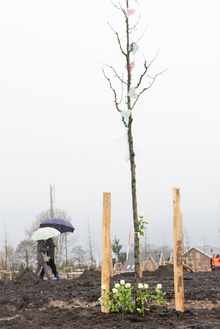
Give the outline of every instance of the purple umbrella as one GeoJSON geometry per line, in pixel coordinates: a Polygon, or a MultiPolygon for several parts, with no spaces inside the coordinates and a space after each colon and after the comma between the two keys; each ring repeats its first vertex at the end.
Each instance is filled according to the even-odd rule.
{"type": "Polygon", "coordinates": [[[52,227],[56,229],[62,233],[67,232],[72,232],[76,229],[72,226],[72,224],[67,221],[63,219],[55,218],[50,218],[48,219],[47,219],[40,224],[40,227],[52,227]]]}

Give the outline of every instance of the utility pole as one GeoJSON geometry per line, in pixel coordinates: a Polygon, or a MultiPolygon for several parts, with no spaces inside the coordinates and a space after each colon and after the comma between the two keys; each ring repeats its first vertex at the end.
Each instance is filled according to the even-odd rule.
{"type": "Polygon", "coordinates": [[[50,217],[53,218],[54,218],[54,191],[55,187],[56,186],[50,185],[50,217]]]}

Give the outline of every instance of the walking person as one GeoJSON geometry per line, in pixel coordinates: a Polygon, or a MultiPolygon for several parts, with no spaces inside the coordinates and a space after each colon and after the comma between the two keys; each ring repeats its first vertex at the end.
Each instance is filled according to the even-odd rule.
{"type": "Polygon", "coordinates": [[[220,258],[218,253],[216,256],[216,260],[215,264],[216,268],[216,271],[220,271],[220,258]]]}
{"type": "MultiPolygon", "coordinates": [[[[54,250],[57,245],[55,241],[54,243],[52,238],[51,238],[47,240],[46,239],[46,244],[49,256],[49,262],[48,260],[47,265],[51,268],[55,278],[57,279],[61,279],[58,272],[57,271],[56,266],[54,262],[54,250]]],[[[40,274],[41,279],[43,279],[45,271],[43,267],[40,274]]]]}
{"type": "Polygon", "coordinates": [[[43,267],[43,269],[47,278],[51,280],[51,279],[46,262],[44,260],[44,256],[48,255],[47,254],[47,249],[46,240],[38,240],[37,251],[37,260],[38,262],[37,267],[35,271],[35,274],[39,275],[38,274],[42,267],[43,267]]]}
{"type": "Polygon", "coordinates": [[[212,271],[215,271],[214,261],[216,257],[216,256],[214,253],[211,259],[210,257],[210,266],[212,271]]]}

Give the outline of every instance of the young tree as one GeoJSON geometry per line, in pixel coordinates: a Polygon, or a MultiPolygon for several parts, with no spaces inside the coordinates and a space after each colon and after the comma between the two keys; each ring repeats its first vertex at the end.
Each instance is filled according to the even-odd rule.
{"type": "Polygon", "coordinates": [[[109,24],[115,35],[121,53],[125,60],[125,65],[127,73],[125,78],[117,72],[115,68],[109,65],[107,65],[113,75],[113,78],[108,76],[103,68],[104,77],[106,78],[113,93],[115,108],[121,114],[123,125],[127,128],[130,160],[131,181],[132,197],[133,218],[134,230],[134,249],[135,271],[135,290],[137,293],[138,284],[140,281],[139,239],[138,211],[137,206],[136,179],[136,173],[135,154],[134,149],[132,128],[133,118],[132,113],[138,101],[145,91],[146,91],[152,86],[156,79],[156,77],[163,72],[161,72],[153,76],[148,76],[148,71],[154,60],[154,58],[148,65],[145,59],[143,66],[143,72],[136,81],[133,79],[132,72],[135,65],[134,56],[139,47],[137,44],[142,37],[144,33],[134,42],[131,41],[131,35],[137,28],[139,22],[140,16],[139,17],[134,25],[130,26],[130,16],[135,14],[135,10],[130,6],[130,2],[133,5],[137,4],[137,0],[124,0],[124,7],[120,1],[116,4],[111,1],[115,8],[121,12],[122,16],[122,20],[125,20],[125,36],[120,36],[118,32],[109,24]],[[118,80],[122,86],[120,94],[117,92],[112,81],[114,79],[118,80]],[[122,99],[126,98],[126,110],[123,109],[122,99]],[[144,82],[145,78],[148,78],[148,83],[144,82]]]}
{"type": "Polygon", "coordinates": [[[89,260],[91,263],[95,263],[96,261],[94,255],[94,251],[91,234],[91,230],[89,222],[89,219],[88,221],[88,246],[89,260]]]}
{"type": "Polygon", "coordinates": [[[112,250],[116,256],[116,259],[113,259],[113,261],[114,265],[116,261],[123,263],[126,259],[126,252],[122,252],[121,249],[122,249],[122,245],[119,243],[119,239],[118,239],[115,237],[112,243],[112,250]]]}

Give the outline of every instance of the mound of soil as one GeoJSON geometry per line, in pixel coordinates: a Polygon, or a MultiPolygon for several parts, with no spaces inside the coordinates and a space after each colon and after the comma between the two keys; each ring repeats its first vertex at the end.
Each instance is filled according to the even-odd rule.
{"type": "MultiPolygon", "coordinates": [[[[174,294],[173,268],[163,266],[154,272],[145,271],[141,280],[142,283],[148,283],[151,291],[153,291],[158,283],[162,283],[163,291],[167,292],[165,300],[171,304],[165,307],[162,314],[161,308],[151,301],[150,311],[145,311],[145,317],[138,313],[128,314],[124,315],[116,313],[111,313],[107,315],[101,312],[101,308],[98,301],[101,291],[101,271],[87,270],[79,277],[74,279],[52,280],[42,280],[29,269],[17,276],[14,280],[5,282],[0,280],[0,328],[22,329],[26,328],[30,329],[69,328],[92,328],[96,329],[115,328],[133,329],[134,328],[158,329],[168,328],[181,329],[186,328],[197,329],[220,328],[220,272],[206,272],[194,273],[184,272],[184,281],[185,313],[175,311],[174,294]]],[[[113,276],[110,281],[111,288],[122,279],[134,285],[134,273],[129,272],[113,276]]]]}

